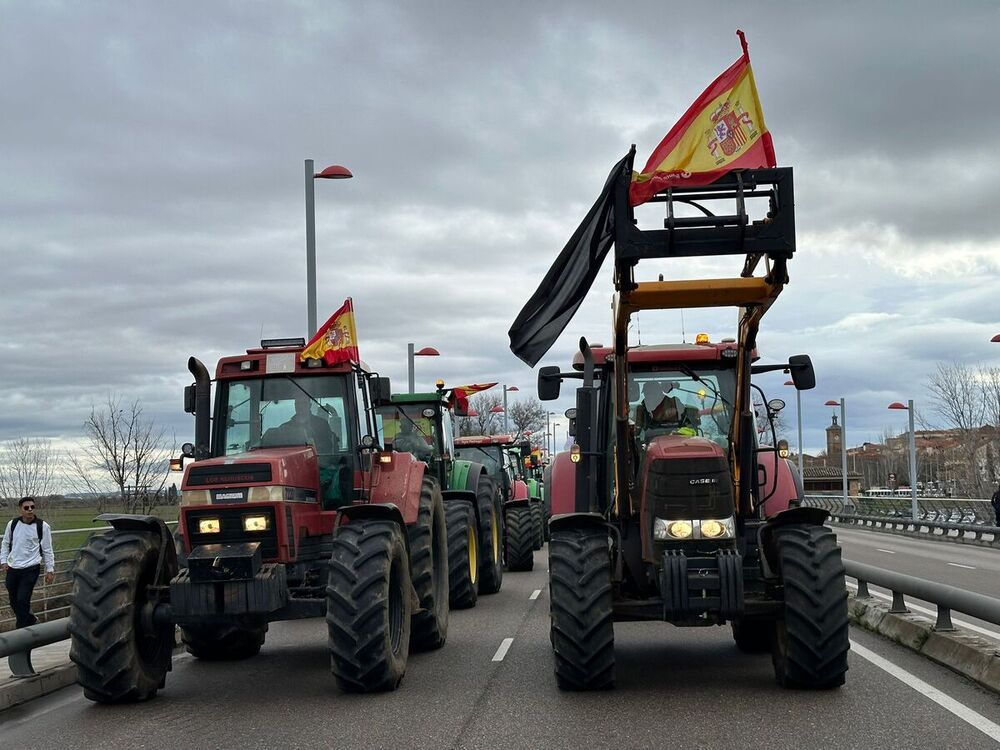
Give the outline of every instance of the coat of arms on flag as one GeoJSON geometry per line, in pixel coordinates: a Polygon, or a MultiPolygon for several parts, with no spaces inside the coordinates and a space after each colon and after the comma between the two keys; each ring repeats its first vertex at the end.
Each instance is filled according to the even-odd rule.
{"type": "Polygon", "coordinates": [[[315,334],[300,355],[300,360],[313,359],[324,359],[329,366],[347,361],[356,362],[360,361],[358,349],[352,298],[348,298],[344,303],[315,334]]]}

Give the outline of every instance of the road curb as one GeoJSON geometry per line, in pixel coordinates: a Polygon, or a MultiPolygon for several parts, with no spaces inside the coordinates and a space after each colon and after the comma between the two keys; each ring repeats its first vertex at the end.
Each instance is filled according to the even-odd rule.
{"type": "Polygon", "coordinates": [[[77,672],[75,664],[69,663],[47,669],[31,677],[13,678],[0,686],[0,712],[12,707],[51,693],[68,686],[77,683],[77,672]]]}
{"type": "Polygon", "coordinates": [[[884,636],[974,681],[993,692],[1000,693],[1000,650],[995,643],[970,633],[959,630],[948,632],[934,630],[934,622],[924,617],[910,613],[900,614],[890,612],[888,606],[871,598],[861,598],[851,595],[849,599],[849,610],[852,621],[866,629],[884,636]]]}

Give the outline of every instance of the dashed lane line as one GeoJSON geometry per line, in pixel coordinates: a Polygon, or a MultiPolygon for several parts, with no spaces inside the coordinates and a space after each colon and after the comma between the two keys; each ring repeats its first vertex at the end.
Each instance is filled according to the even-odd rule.
{"type": "MultiPolygon", "coordinates": [[[[952,620],[953,624],[963,627],[989,637],[996,640],[1000,640],[1000,634],[964,620],[953,617],[952,620]]],[[[908,601],[906,604],[907,608],[912,609],[936,618],[936,611],[908,601]]],[[[876,591],[869,589],[869,593],[874,596],[889,602],[892,602],[892,596],[876,591]]],[[[846,584],[853,589],[857,590],[857,585],[851,581],[846,584]]]]}
{"type": "Polygon", "coordinates": [[[514,638],[505,638],[503,640],[492,658],[492,662],[501,662],[505,657],[513,642],[514,638]]]}
{"type": "Polygon", "coordinates": [[[977,569],[973,566],[950,562],[946,562],[947,565],[970,570],[975,570],[977,569]]]}
{"type": "Polygon", "coordinates": [[[977,712],[879,655],[851,640],[851,651],[920,693],[995,741],[1000,742],[1000,726],[977,712]]]}
{"type": "Polygon", "coordinates": [[[876,550],[877,551],[889,554],[896,554],[896,552],[895,551],[879,548],[875,548],[876,550]]]}
{"type": "Polygon", "coordinates": [[[529,595],[529,600],[536,600],[539,596],[541,592],[541,589],[537,589],[539,590],[534,590],[530,596],[529,595]]]}

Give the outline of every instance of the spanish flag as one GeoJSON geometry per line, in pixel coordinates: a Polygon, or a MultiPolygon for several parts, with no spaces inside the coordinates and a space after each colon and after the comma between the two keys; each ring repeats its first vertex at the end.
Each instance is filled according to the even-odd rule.
{"type": "Polygon", "coordinates": [[[491,383],[462,385],[453,387],[449,398],[449,406],[453,407],[457,404],[468,410],[468,398],[473,395],[479,392],[484,391],[498,384],[496,381],[491,383]]]}
{"type": "Polygon", "coordinates": [[[344,303],[315,334],[300,355],[300,361],[323,358],[329,366],[349,361],[359,363],[359,356],[352,298],[348,298],[344,303]]]}
{"type": "Polygon", "coordinates": [[[733,169],[774,167],[776,163],[771,137],[766,127],[749,58],[744,32],[737,30],[744,54],[702,93],[656,148],[641,173],[634,174],[630,192],[632,206],[643,204],[658,192],[671,187],[707,185],[733,169]]]}

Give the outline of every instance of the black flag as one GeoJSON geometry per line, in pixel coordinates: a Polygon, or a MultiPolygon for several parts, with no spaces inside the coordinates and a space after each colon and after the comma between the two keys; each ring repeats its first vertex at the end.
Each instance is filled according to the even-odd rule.
{"type": "Polygon", "coordinates": [[[552,265],[536,291],[522,309],[509,330],[510,348],[515,355],[532,367],[543,357],[571,320],[588,292],[614,240],[614,190],[617,180],[623,175],[631,176],[633,149],[611,170],[601,194],[552,265]]]}

